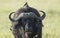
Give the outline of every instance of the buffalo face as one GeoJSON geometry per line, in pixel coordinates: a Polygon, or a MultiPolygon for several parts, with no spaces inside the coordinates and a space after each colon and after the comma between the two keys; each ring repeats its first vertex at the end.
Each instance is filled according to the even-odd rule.
{"type": "Polygon", "coordinates": [[[28,32],[33,32],[35,24],[35,19],[33,18],[28,18],[30,17],[26,18],[22,18],[21,23],[22,21],[22,25],[24,28],[25,32],[30,33],[28,32]]]}
{"type": "Polygon", "coordinates": [[[38,34],[38,38],[41,38],[42,36],[41,37],[42,33],[42,25],[43,27],[42,21],[45,17],[46,16],[44,11],[40,11],[42,10],[39,11],[43,13],[43,15],[41,17],[40,15],[36,9],[29,7],[27,3],[20,9],[16,11],[18,12],[14,12],[10,13],[9,18],[12,23],[12,25],[11,29],[15,37],[16,38],[25,38],[26,35],[26,38],[32,38],[37,34],[38,34]],[[14,13],[13,19],[12,17],[11,17],[13,13],[14,13]]]}

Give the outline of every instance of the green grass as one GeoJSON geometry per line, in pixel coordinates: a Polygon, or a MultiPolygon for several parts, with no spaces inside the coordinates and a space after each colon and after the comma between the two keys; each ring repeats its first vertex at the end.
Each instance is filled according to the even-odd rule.
{"type": "Polygon", "coordinates": [[[20,8],[27,2],[28,2],[29,6],[33,7],[39,10],[42,10],[46,12],[46,17],[43,21],[44,26],[42,32],[42,37],[45,38],[60,38],[60,0],[0,0],[0,38],[14,38],[10,30],[11,22],[9,20],[8,16],[11,12],[15,11],[20,8]]]}

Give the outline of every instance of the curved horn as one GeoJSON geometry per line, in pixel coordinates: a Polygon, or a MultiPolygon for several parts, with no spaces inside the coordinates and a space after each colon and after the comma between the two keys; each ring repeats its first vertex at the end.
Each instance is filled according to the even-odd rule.
{"type": "Polygon", "coordinates": [[[41,18],[42,21],[46,16],[45,12],[41,10],[39,11],[43,13],[43,14],[41,18]]]}
{"type": "Polygon", "coordinates": [[[36,18],[38,16],[34,15],[36,14],[31,12],[29,13],[22,13],[14,20],[19,20],[20,18],[24,18],[29,17],[36,18]]]}
{"type": "Polygon", "coordinates": [[[22,17],[23,17],[24,14],[22,13],[16,18],[15,19],[11,18],[11,15],[15,12],[13,12],[9,14],[9,19],[12,21],[17,21],[22,17]]]}
{"type": "Polygon", "coordinates": [[[15,21],[12,17],[11,19],[11,15],[15,12],[13,12],[9,14],[9,18],[11,21],[15,21]]]}
{"type": "Polygon", "coordinates": [[[22,13],[19,15],[18,16],[15,20],[17,21],[18,20],[25,15],[23,14],[25,13],[22,13]]]}

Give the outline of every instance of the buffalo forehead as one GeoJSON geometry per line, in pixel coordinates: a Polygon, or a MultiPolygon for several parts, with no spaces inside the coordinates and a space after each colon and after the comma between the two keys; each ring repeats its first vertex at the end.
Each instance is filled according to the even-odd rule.
{"type": "Polygon", "coordinates": [[[24,13],[22,17],[25,18],[34,18],[36,15],[35,14],[31,12],[32,13],[24,13]]]}

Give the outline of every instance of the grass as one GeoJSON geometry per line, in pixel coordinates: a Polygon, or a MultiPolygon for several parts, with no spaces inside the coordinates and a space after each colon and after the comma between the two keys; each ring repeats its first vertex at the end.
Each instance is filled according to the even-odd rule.
{"type": "Polygon", "coordinates": [[[60,0],[0,0],[0,38],[14,38],[10,30],[11,22],[9,20],[8,16],[11,12],[15,11],[20,8],[26,3],[24,2],[28,2],[29,6],[33,7],[39,10],[42,10],[46,12],[46,17],[43,21],[44,26],[42,32],[42,37],[45,38],[60,38],[60,4],[59,6],[60,2],[59,3],[60,0]]]}

